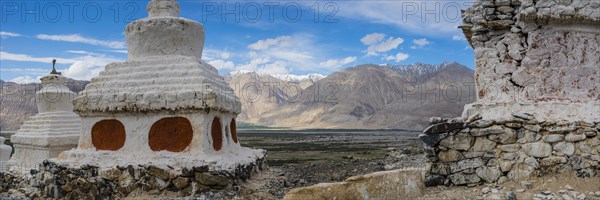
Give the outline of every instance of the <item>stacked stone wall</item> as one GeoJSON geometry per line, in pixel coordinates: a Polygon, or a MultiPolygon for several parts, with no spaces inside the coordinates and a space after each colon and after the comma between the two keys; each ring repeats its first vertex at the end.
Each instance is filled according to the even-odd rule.
{"type": "Polygon", "coordinates": [[[86,165],[76,168],[55,163],[47,160],[41,165],[39,170],[34,170],[24,175],[5,172],[0,173],[0,199],[9,196],[13,198],[34,199],[46,198],[59,199],[118,199],[127,197],[138,198],[166,197],[171,198],[215,194],[228,194],[235,195],[240,189],[240,183],[247,180],[254,174],[266,168],[266,163],[264,159],[260,159],[255,162],[247,165],[237,165],[233,170],[214,170],[206,166],[200,166],[176,170],[168,167],[162,167],[151,165],[136,165],[120,166],[104,169],[91,165],[86,165]]]}
{"type": "Polygon", "coordinates": [[[430,186],[435,185],[462,185],[503,182],[507,180],[515,180],[548,174],[573,173],[580,177],[592,177],[598,174],[600,158],[600,123],[576,122],[559,121],[555,122],[547,121],[537,121],[533,116],[526,114],[514,114],[514,118],[504,121],[492,121],[480,119],[476,119],[469,122],[461,122],[457,120],[437,123],[425,131],[420,137],[428,146],[428,156],[429,162],[426,184],[430,186]]]}
{"type": "Polygon", "coordinates": [[[551,173],[575,173],[581,177],[594,177],[598,172],[600,157],[600,140],[598,135],[600,127],[600,55],[600,0],[478,0],[468,9],[463,12],[463,24],[461,28],[470,44],[474,48],[477,101],[466,106],[462,116],[455,119],[433,119],[432,124],[420,137],[427,146],[430,161],[426,181],[427,185],[453,184],[458,185],[479,184],[485,182],[496,183],[511,179],[519,179],[551,173]]]}

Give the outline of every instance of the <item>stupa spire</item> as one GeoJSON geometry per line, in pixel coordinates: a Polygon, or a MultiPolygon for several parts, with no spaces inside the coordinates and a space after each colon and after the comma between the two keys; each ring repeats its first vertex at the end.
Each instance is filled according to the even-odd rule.
{"type": "Polygon", "coordinates": [[[56,59],[53,59],[52,64],[52,72],[51,70],[50,74],[54,74],[61,75],[61,73],[56,71],[55,67],[56,61],[56,59]]]}
{"type": "Polygon", "coordinates": [[[159,17],[179,17],[180,15],[180,5],[174,0],[152,0],[148,3],[147,8],[147,10],[150,18],[159,17]]]}

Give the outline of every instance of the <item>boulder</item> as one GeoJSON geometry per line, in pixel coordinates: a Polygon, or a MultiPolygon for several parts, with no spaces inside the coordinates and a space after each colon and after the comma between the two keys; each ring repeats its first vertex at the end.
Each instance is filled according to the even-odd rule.
{"type": "Polygon", "coordinates": [[[443,162],[453,162],[462,159],[462,155],[459,151],[451,149],[451,150],[444,151],[440,151],[438,155],[439,160],[443,162]]]}
{"type": "Polygon", "coordinates": [[[494,121],[490,120],[479,120],[475,121],[469,124],[469,127],[484,128],[485,128],[489,127],[493,125],[494,121]]]}
{"type": "Polygon", "coordinates": [[[188,186],[189,184],[189,179],[184,177],[178,177],[172,180],[173,184],[173,185],[179,189],[182,189],[188,186]]]}
{"type": "Polygon", "coordinates": [[[430,126],[423,131],[424,134],[431,134],[446,133],[455,130],[464,128],[465,126],[464,122],[445,122],[443,123],[435,124],[430,126]]]}
{"type": "Polygon", "coordinates": [[[198,173],[195,173],[195,180],[199,183],[203,185],[212,186],[221,186],[223,187],[228,185],[230,180],[225,177],[217,175],[212,175],[209,173],[208,172],[200,173],[196,172],[198,173]]]}
{"type": "Polygon", "coordinates": [[[545,158],[540,160],[539,164],[543,167],[547,167],[557,165],[561,163],[566,163],[567,161],[567,159],[563,157],[557,156],[550,156],[552,157],[545,158]]]}
{"type": "Polygon", "coordinates": [[[564,140],[564,135],[560,134],[553,134],[549,135],[545,135],[543,138],[544,141],[550,143],[554,143],[559,142],[564,140]]]}
{"type": "Polygon", "coordinates": [[[528,158],[525,158],[523,163],[524,163],[534,168],[538,168],[539,167],[539,163],[536,158],[530,157],[526,157],[528,158]]]}
{"type": "Polygon", "coordinates": [[[542,135],[540,133],[528,130],[529,129],[519,129],[517,132],[517,138],[518,138],[517,142],[520,143],[529,143],[536,142],[542,139],[542,135]]]}
{"type": "Polygon", "coordinates": [[[526,125],[523,125],[523,129],[524,128],[531,131],[535,132],[539,132],[541,130],[541,126],[536,124],[532,125],[528,124],[524,124],[526,125]]]}
{"type": "Polygon", "coordinates": [[[434,175],[430,175],[426,176],[424,182],[425,186],[429,187],[433,186],[444,185],[446,181],[446,179],[444,176],[438,175],[432,174],[434,175]]]}
{"type": "Polygon", "coordinates": [[[587,136],[584,134],[580,134],[570,133],[565,136],[565,141],[570,142],[575,142],[585,140],[587,136]]]}
{"type": "Polygon", "coordinates": [[[447,147],[451,149],[462,150],[467,150],[472,147],[471,146],[473,141],[473,137],[466,135],[456,135],[450,136],[440,141],[440,145],[447,147]]]}
{"type": "Polygon", "coordinates": [[[517,164],[514,166],[513,166],[511,171],[509,173],[508,171],[507,177],[512,180],[515,180],[523,178],[527,178],[534,172],[534,168],[525,164],[524,164],[520,163],[522,164],[517,164]]]}
{"type": "Polygon", "coordinates": [[[499,145],[498,147],[501,151],[506,152],[516,152],[520,150],[520,145],[518,144],[507,144],[505,145],[499,145]]]}
{"type": "Polygon", "coordinates": [[[488,138],[482,137],[477,137],[474,144],[473,145],[470,150],[471,151],[485,151],[494,149],[496,147],[496,143],[487,139],[488,138]]]}
{"type": "Polygon", "coordinates": [[[161,178],[163,180],[168,180],[170,177],[170,173],[165,169],[163,169],[159,167],[152,165],[148,167],[148,173],[154,176],[161,178]]]}
{"type": "Polygon", "coordinates": [[[555,151],[560,155],[571,155],[575,152],[575,148],[573,143],[565,142],[561,142],[554,144],[553,149],[555,151]]]}
{"type": "Polygon", "coordinates": [[[552,147],[550,144],[538,142],[539,143],[532,143],[524,144],[520,147],[523,151],[523,152],[530,156],[539,158],[543,158],[548,157],[552,155],[552,147]]]}
{"type": "Polygon", "coordinates": [[[576,127],[572,126],[553,126],[549,127],[546,127],[546,128],[550,133],[557,134],[561,134],[569,132],[576,130],[576,127]]]}
{"type": "Polygon", "coordinates": [[[474,129],[471,131],[471,135],[474,136],[482,136],[489,135],[502,134],[506,132],[505,128],[501,127],[503,126],[496,125],[494,125],[489,127],[480,129],[474,129]]]}
{"type": "Polygon", "coordinates": [[[460,173],[457,173],[453,174],[448,177],[453,184],[458,185],[463,185],[471,183],[477,183],[481,181],[481,179],[477,175],[473,173],[471,174],[460,173]]]}
{"type": "Polygon", "coordinates": [[[119,169],[114,168],[104,171],[101,172],[101,177],[105,179],[113,181],[118,179],[121,175],[121,171],[119,169]]]}
{"type": "Polygon", "coordinates": [[[483,160],[480,158],[473,158],[471,159],[465,159],[457,162],[450,165],[450,172],[453,173],[454,173],[468,169],[474,169],[484,165],[485,164],[483,160]]]}
{"type": "Polygon", "coordinates": [[[421,141],[426,145],[430,147],[432,147],[436,145],[442,140],[448,136],[448,133],[440,133],[438,134],[421,134],[418,136],[421,141]]]}
{"type": "Polygon", "coordinates": [[[433,174],[447,175],[450,174],[450,167],[448,164],[436,163],[432,163],[429,172],[433,174]]]}
{"type": "Polygon", "coordinates": [[[480,178],[489,183],[494,182],[499,178],[502,174],[499,168],[497,167],[487,167],[483,166],[476,169],[476,173],[480,178]]]}
{"type": "Polygon", "coordinates": [[[492,135],[488,136],[489,139],[498,143],[503,144],[511,144],[516,142],[517,140],[517,134],[515,130],[509,128],[505,128],[504,131],[504,133],[495,135],[492,135]]]}
{"type": "Polygon", "coordinates": [[[401,170],[385,171],[351,177],[342,182],[332,183],[323,183],[307,187],[296,188],[287,193],[283,199],[288,200],[297,200],[312,199],[317,200],[340,199],[410,199],[420,197],[423,193],[425,188],[422,171],[414,169],[403,169],[401,170]]]}

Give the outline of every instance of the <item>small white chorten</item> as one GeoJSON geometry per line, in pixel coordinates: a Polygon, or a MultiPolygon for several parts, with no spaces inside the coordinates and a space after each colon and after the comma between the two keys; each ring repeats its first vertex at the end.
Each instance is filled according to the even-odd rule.
{"type": "Polygon", "coordinates": [[[204,27],[197,22],[179,17],[179,4],[174,0],[151,0],[147,7],[149,17],[131,22],[126,29],[126,40],[128,48],[128,61],[109,64],[85,89],[75,100],[75,109],[82,118],[82,130],[78,148],[60,155],[59,160],[67,163],[96,164],[102,167],[109,167],[133,164],[149,164],[185,167],[210,164],[214,169],[255,162],[257,158],[264,158],[265,150],[256,150],[240,146],[236,135],[235,118],[241,111],[241,102],[214,67],[201,60],[204,41],[204,27]]]}
{"type": "Polygon", "coordinates": [[[31,168],[35,168],[46,159],[55,158],[63,151],[77,147],[79,136],[81,129],[81,120],[78,115],[73,112],[73,106],[72,101],[76,95],[67,86],[67,79],[55,70],[53,65],[53,71],[48,75],[41,77],[42,89],[35,94],[38,110],[38,114],[29,118],[11,138],[14,148],[14,154],[9,161],[11,166],[17,167],[18,170],[26,170],[31,168]]]}

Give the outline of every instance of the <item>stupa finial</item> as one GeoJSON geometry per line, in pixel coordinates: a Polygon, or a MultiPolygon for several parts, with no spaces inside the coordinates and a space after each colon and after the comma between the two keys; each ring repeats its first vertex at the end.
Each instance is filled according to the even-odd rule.
{"type": "Polygon", "coordinates": [[[56,59],[53,59],[52,62],[53,66],[52,64],[52,70],[50,74],[56,74],[61,75],[61,73],[56,71],[55,67],[56,61],[56,59]]]}
{"type": "Polygon", "coordinates": [[[149,14],[149,17],[179,17],[180,13],[180,7],[179,2],[178,4],[176,0],[152,0],[148,3],[147,8],[147,10],[149,14]]]}

